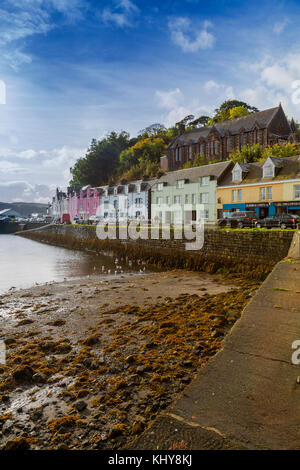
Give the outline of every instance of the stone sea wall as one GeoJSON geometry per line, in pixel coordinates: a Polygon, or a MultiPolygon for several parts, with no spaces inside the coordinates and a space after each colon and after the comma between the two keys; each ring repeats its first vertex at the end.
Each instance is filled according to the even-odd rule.
{"type": "Polygon", "coordinates": [[[185,249],[185,240],[162,240],[144,239],[120,241],[116,240],[99,240],[96,236],[96,230],[95,226],[65,225],[51,225],[37,230],[25,232],[19,235],[43,242],[72,249],[85,250],[112,253],[123,259],[140,260],[150,267],[154,266],[165,269],[180,268],[209,272],[230,273],[251,279],[263,280],[278,262],[288,255],[294,232],[290,231],[246,231],[209,229],[205,230],[204,245],[202,249],[197,251],[190,251],[185,249]]]}

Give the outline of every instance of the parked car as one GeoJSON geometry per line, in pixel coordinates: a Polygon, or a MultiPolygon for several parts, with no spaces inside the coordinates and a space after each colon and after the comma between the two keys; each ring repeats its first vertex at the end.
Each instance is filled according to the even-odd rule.
{"type": "Polygon", "coordinates": [[[89,220],[90,223],[93,224],[97,225],[102,219],[102,217],[100,216],[94,215],[90,217],[89,220]]]}
{"type": "Polygon", "coordinates": [[[229,214],[225,217],[218,219],[217,224],[218,226],[222,227],[239,228],[250,227],[255,227],[255,225],[258,219],[257,213],[254,211],[237,211],[229,214]]]}
{"type": "Polygon", "coordinates": [[[73,223],[78,224],[84,224],[84,219],[83,219],[76,217],[73,219],[73,223]]]}
{"type": "Polygon", "coordinates": [[[260,220],[256,222],[256,227],[259,228],[278,228],[285,229],[290,228],[294,229],[297,228],[297,224],[300,224],[300,219],[298,216],[290,214],[279,214],[275,215],[269,216],[264,219],[260,220]]]}

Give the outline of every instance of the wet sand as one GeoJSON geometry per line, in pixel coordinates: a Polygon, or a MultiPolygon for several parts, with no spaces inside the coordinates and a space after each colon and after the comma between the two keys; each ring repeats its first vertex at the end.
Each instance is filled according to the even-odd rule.
{"type": "Polygon", "coordinates": [[[145,429],[161,410],[165,409],[192,379],[197,370],[222,347],[222,339],[240,315],[249,298],[258,286],[254,283],[240,282],[238,286],[220,276],[178,270],[164,273],[134,274],[105,277],[91,276],[62,283],[52,283],[18,291],[11,291],[0,296],[0,339],[5,340],[7,351],[6,365],[0,365],[0,448],[63,449],[94,449],[121,448],[145,429]]]}

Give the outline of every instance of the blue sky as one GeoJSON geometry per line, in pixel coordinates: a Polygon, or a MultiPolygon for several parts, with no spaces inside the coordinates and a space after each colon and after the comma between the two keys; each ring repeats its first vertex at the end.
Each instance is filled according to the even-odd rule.
{"type": "Polygon", "coordinates": [[[0,0],[0,80],[6,85],[6,104],[0,104],[0,201],[24,200],[46,202],[56,185],[64,188],[69,178],[69,169],[80,155],[84,154],[92,138],[100,138],[112,130],[127,130],[133,135],[146,126],[158,122],[170,126],[188,114],[210,114],[226,99],[236,98],[262,109],[275,106],[281,101],[288,116],[300,120],[300,100],[297,94],[300,84],[300,41],[299,33],[300,1],[235,1],[167,0],[161,1],[123,0],[0,0]]]}

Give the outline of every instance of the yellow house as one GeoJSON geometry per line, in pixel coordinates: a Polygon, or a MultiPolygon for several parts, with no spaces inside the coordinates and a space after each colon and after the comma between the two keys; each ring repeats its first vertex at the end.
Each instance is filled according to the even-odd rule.
{"type": "Polygon", "coordinates": [[[245,163],[236,163],[231,170],[226,173],[219,183],[217,189],[217,209],[219,218],[229,212],[251,210],[255,210],[260,218],[279,213],[291,213],[300,215],[300,157],[296,156],[282,159],[282,158],[269,157],[266,161],[247,164],[245,163]]]}

